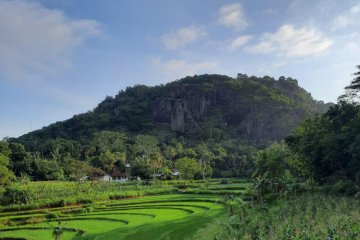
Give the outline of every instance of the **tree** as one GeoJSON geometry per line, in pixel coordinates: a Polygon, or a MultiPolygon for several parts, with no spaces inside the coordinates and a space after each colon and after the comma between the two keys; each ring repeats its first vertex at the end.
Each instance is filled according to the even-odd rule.
{"type": "Polygon", "coordinates": [[[106,152],[104,151],[109,150],[112,152],[126,152],[126,143],[125,145],[126,136],[125,134],[121,132],[103,131],[102,132],[96,133],[95,133],[93,138],[91,142],[91,145],[96,147],[95,148],[100,152],[106,152]]]}
{"type": "Polygon", "coordinates": [[[178,153],[178,149],[175,147],[171,145],[165,145],[163,148],[163,153],[166,159],[170,160],[170,161],[174,159],[178,153]]]}
{"type": "Polygon", "coordinates": [[[158,140],[155,136],[147,135],[142,135],[140,134],[135,136],[133,145],[128,149],[131,153],[131,157],[132,170],[134,174],[144,177],[148,177],[160,168],[162,163],[162,157],[160,154],[159,144],[158,140]]]}
{"type": "Polygon", "coordinates": [[[93,157],[91,161],[91,164],[95,167],[99,168],[105,171],[110,171],[110,170],[118,159],[117,160],[115,154],[109,151],[110,150],[106,150],[98,156],[93,157]]]}
{"type": "Polygon", "coordinates": [[[37,180],[64,180],[64,174],[63,169],[59,166],[58,162],[54,160],[40,159],[36,159],[34,163],[34,173],[36,176],[37,180]]]}
{"type": "Polygon", "coordinates": [[[348,89],[353,89],[359,91],[360,89],[360,65],[357,65],[356,68],[357,68],[357,72],[354,73],[355,77],[352,81],[350,85],[345,88],[348,89]]]}
{"type": "Polygon", "coordinates": [[[345,94],[341,95],[338,99],[340,102],[343,101],[351,103],[355,103],[358,102],[359,98],[360,84],[360,65],[358,65],[356,66],[357,70],[358,71],[353,74],[355,77],[348,86],[345,87],[345,94]]]}
{"type": "Polygon", "coordinates": [[[82,178],[82,177],[89,176],[90,169],[93,167],[86,162],[82,161],[78,161],[74,159],[66,159],[68,160],[63,163],[62,163],[65,175],[68,180],[78,180],[82,178]]]}
{"type": "Polygon", "coordinates": [[[265,149],[258,152],[255,158],[256,170],[255,168],[254,176],[261,176],[267,174],[271,178],[276,178],[283,177],[284,173],[288,168],[288,162],[291,156],[291,152],[285,144],[274,143],[265,149]]]}
{"type": "Polygon", "coordinates": [[[152,154],[159,151],[158,143],[158,139],[154,136],[148,135],[136,135],[134,141],[135,139],[135,144],[133,145],[133,149],[136,155],[141,157],[147,161],[151,160],[150,159],[151,154],[152,154]]]}
{"type": "Polygon", "coordinates": [[[93,186],[95,180],[96,180],[105,174],[104,173],[100,168],[93,167],[91,166],[86,169],[86,170],[89,177],[91,181],[92,181],[91,186],[93,186]]]}
{"type": "Polygon", "coordinates": [[[180,172],[182,177],[186,179],[193,179],[196,173],[197,173],[200,171],[200,167],[198,163],[197,163],[195,159],[187,157],[182,157],[184,158],[179,159],[175,162],[175,166],[180,172]]]}
{"type": "Polygon", "coordinates": [[[289,162],[292,157],[292,154],[288,146],[284,144],[274,143],[265,149],[258,152],[255,158],[255,164],[256,168],[253,174],[254,186],[253,184],[254,196],[262,205],[265,197],[270,198],[276,197],[277,198],[291,193],[295,190],[293,187],[295,182],[295,178],[290,174],[291,168],[289,162]]]}
{"type": "Polygon", "coordinates": [[[309,178],[319,182],[327,182],[340,179],[345,180],[355,180],[356,175],[360,170],[360,136],[360,106],[345,102],[339,102],[338,104],[330,108],[327,113],[307,120],[303,122],[293,131],[291,135],[286,138],[286,142],[291,149],[297,156],[297,161],[294,162],[298,169],[304,169],[307,173],[309,178]]]}
{"type": "Polygon", "coordinates": [[[150,156],[151,158],[149,163],[149,167],[151,168],[153,174],[156,174],[161,167],[162,169],[163,163],[163,158],[159,151],[155,152],[150,156]]]}
{"type": "Polygon", "coordinates": [[[196,153],[194,149],[189,147],[187,148],[186,148],[182,151],[182,155],[180,156],[185,157],[192,158],[196,158],[196,153]]]}
{"type": "Polygon", "coordinates": [[[8,185],[11,181],[15,179],[15,177],[14,175],[7,167],[9,163],[9,161],[8,157],[1,153],[0,154],[0,186],[4,186],[8,185]]]}
{"type": "Polygon", "coordinates": [[[24,147],[22,144],[10,142],[9,145],[10,152],[9,156],[10,160],[10,168],[12,169],[16,176],[20,176],[21,172],[26,174],[31,175],[31,165],[30,156],[28,152],[26,152],[24,147]]]}
{"type": "Polygon", "coordinates": [[[198,162],[199,162],[200,170],[203,180],[205,180],[205,177],[210,177],[212,173],[212,169],[210,165],[212,160],[215,158],[214,154],[212,153],[204,143],[197,145],[195,150],[197,154],[198,162]]]}
{"type": "Polygon", "coordinates": [[[166,179],[171,179],[172,177],[172,173],[171,169],[167,166],[163,167],[162,166],[161,170],[160,170],[163,175],[163,178],[166,179]]]}

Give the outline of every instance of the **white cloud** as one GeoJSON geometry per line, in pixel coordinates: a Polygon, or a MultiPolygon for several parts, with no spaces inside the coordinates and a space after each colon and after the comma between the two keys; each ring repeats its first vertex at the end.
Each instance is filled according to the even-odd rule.
{"type": "Polygon", "coordinates": [[[231,27],[235,29],[240,31],[245,29],[248,25],[247,19],[246,19],[244,11],[241,4],[239,3],[235,3],[231,4],[225,5],[220,8],[219,13],[218,22],[223,25],[227,27],[231,27]]]}
{"type": "Polygon", "coordinates": [[[248,47],[247,50],[253,53],[260,53],[264,54],[266,53],[270,53],[276,50],[276,49],[272,42],[268,41],[263,41],[251,47],[248,47]]]}
{"type": "Polygon", "coordinates": [[[154,59],[153,58],[152,63],[153,66],[164,74],[171,77],[176,78],[183,77],[189,75],[201,74],[210,72],[214,72],[214,70],[218,67],[218,63],[215,61],[204,61],[196,62],[185,60],[174,59],[166,61],[162,61],[161,59],[154,59]]]}
{"type": "Polygon", "coordinates": [[[358,24],[360,20],[359,16],[360,10],[360,3],[358,3],[350,8],[350,9],[337,16],[332,23],[332,28],[331,28],[333,31],[346,28],[351,25],[356,24],[358,24]]]}
{"type": "Polygon", "coordinates": [[[321,53],[325,51],[330,48],[333,43],[331,40],[323,36],[322,33],[313,27],[308,27],[296,28],[291,25],[283,25],[274,33],[266,33],[262,35],[261,41],[257,44],[246,49],[250,52],[255,53],[270,53],[274,52],[280,56],[283,56],[288,58],[309,56],[321,53]]]}
{"type": "Polygon", "coordinates": [[[197,26],[189,26],[191,27],[187,27],[181,28],[174,32],[167,34],[162,37],[162,40],[164,44],[167,49],[177,49],[181,47],[184,47],[193,42],[206,35],[206,34],[205,30],[201,27],[197,26]]]}
{"type": "Polygon", "coordinates": [[[70,55],[76,47],[81,46],[88,37],[99,35],[101,32],[99,23],[92,20],[73,20],[68,18],[62,11],[47,9],[39,4],[16,0],[12,1],[0,0],[0,69],[4,77],[13,80],[23,80],[33,78],[40,79],[46,75],[55,72],[71,63],[70,55]]]}
{"type": "Polygon", "coordinates": [[[350,8],[350,13],[355,14],[356,14],[360,13],[360,3],[358,3],[358,4],[353,6],[353,7],[350,8]]]}
{"type": "Polygon", "coordinates": [[[230,50],[235,50],[241,47],[250,41],[253,37],[249,35],[243,35],[245,36],[240,36],[231,41],[229,47],[230,50]]]}
{"type": "Polygon", "coordinates": [[[274,63],[272,66],[272,67],[277,68],[279,68],[287,65],[289,63],[287,62],[276,62],[278,63],[274,63]]]}

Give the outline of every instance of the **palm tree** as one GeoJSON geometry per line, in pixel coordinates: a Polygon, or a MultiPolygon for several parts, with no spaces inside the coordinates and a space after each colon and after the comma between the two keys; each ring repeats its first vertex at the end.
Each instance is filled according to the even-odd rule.
{"type": "Polygon", "coordinates": [[[266,173],[262,175],[260,175],[254,178],[254,197],[255,195],[258,199],[262,207],[263,207],[264,199],[266,193],[270,184],[271,184],[270,180],[267,178],[268,174],[268,172],[264,172],[266,173]]]}
{"type": "Polygon", "coordinates": [[[62,235],[64,231],[61,225],[61,222],[62,221],[58,220],[58,227],[52,227],[49,223],[50,228],[52,231],[52,235],[54,236],[55,240],[59,240],[61,239],[61,235],[62,235]]]}

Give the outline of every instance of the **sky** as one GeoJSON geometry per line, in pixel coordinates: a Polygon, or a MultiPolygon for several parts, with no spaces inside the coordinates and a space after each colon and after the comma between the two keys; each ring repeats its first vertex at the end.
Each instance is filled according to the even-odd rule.
{"type": "Polygon", "coordinates": [[[16,137],[55,122],[70,118],[74,115],[92,110],[107,96],[114,96],[121,90],[136,84],[156,85],[166,83],[190,75],[208,73],[223,74],[234,77],[239,73],[261,77],[267,75],[276,78],[283,76],[295,78],[317,100],[336,102],[337,97],[343,93],[343,88],[350,83],[356,65],[360,64],[360,3],[356,0],[238,0],[130,0],[0,0],[0,139],[6,137],[16,137]]]}

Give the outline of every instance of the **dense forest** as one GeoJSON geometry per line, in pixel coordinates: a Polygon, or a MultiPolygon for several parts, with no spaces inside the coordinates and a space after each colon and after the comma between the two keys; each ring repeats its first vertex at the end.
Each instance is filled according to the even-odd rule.
{"type": "Polygon", "coordinates": [[[133,175],[148,178],[154,174],[162,173],[165,178],[171,177],[171,169],[176,168],[183,170],[188,166],[195,169],[187,178],[224,177],[239,176],[250,177],[254,169],[254,158],[258,149],[264,148],[274,142],[283,140],[302,120],[325,112],[332,105],[313,100],[310,94],[300,87],[295,79],[282,77],[277,80],[267,76],[261,78],[240,74],[235,78],[220,75],[205,75],[189,77],[163,85],[152,87],[140,85],[128,88],[114,97],[107,97],[92,111],[77,115],[70,119],[21,136],[1,142],[1,151],[10,161],[9,167],[16,177],[27,176],[34,180],[75,180],[85,175],[98,174],[109,171],[115,163],[123,172],[126,163],[131,163],[133,175]]]}

